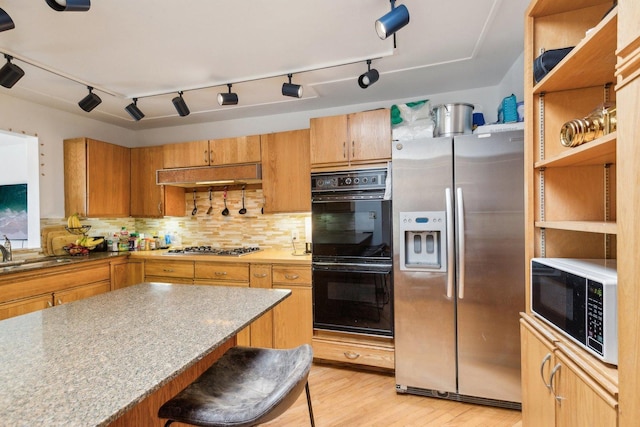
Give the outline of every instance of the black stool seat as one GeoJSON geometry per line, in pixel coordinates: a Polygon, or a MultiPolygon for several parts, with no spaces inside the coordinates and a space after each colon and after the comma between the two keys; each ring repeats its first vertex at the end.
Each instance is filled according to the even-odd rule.
{"type": "Polygon", "coordinates": [[[306,387],[310,416],[313,424],[313,419],[307,381],[313,358],[311,346],[305,344],[293,349],[280,350],[276,349],[241,347],[234,347],[230,349],[195,381],[176,396],[167,402],[159,409],[158,416],[169,420],[165,426],[177,421],[198,426],[215,427],[237,427],[252,426],[274,420],[293,404],[302,391],[306,387]]]}

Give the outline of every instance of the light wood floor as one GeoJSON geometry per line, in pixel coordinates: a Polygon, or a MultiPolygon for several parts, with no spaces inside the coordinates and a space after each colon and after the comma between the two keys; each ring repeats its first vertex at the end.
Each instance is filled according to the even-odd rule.
{"type": "MultiPolygon", "coordinates": [[[[509,427],[520,426],[522,414],[518,411],[456,402],[440,399],[409,395],[397,394],[395,390],[395,380],[392,375],[374,372],[367,372],[326,365],[314,364],[310,373],[309,382],[316,427],[353,426],[363,426],[398,427],[402,426],[449,427],[453,426],[476,427],[509,427]]],[[[310,426],[304,391],[294,405],[284,414],[265,426],[310,426]]]]}

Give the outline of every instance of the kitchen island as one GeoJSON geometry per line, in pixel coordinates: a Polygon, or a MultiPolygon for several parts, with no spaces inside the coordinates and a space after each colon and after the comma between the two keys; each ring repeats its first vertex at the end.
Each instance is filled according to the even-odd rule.
{"type": "Polygon", "coordinates": [[[194,379],[235,343],[235,334],[291,294],[286,290],[144,283],[98,296],[0,321],[0,377],[3,383],[0,392],[0,424],[15,426],[45,425],[50,426],[163,425],[155,415],[158,407],[194,379]]]}

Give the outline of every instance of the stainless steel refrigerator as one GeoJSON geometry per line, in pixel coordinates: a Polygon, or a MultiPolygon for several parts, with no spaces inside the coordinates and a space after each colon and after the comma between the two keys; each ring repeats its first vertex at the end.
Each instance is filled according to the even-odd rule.
{"type": "Polygon", "coordinates": [[[394,141],[392,171],[394,240],[394,284],[396,390],[400,392],[513,408],[521,407],[519,313],[524,310],[525,267],[524,250],[524,198],[523,131],[510,131],[490,134],[394,141]]]}

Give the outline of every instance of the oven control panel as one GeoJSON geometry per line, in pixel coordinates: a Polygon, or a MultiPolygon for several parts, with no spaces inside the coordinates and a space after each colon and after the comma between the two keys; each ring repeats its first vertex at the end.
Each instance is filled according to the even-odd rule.
{"type": "Polygon", "coordinates": [[[343,191],[363,190],[384,189],[386,181],[387,173],[387,169],[369,169],[365,170],[333,172],[311,173],[311,188],[312,192],[343,191]]]}

